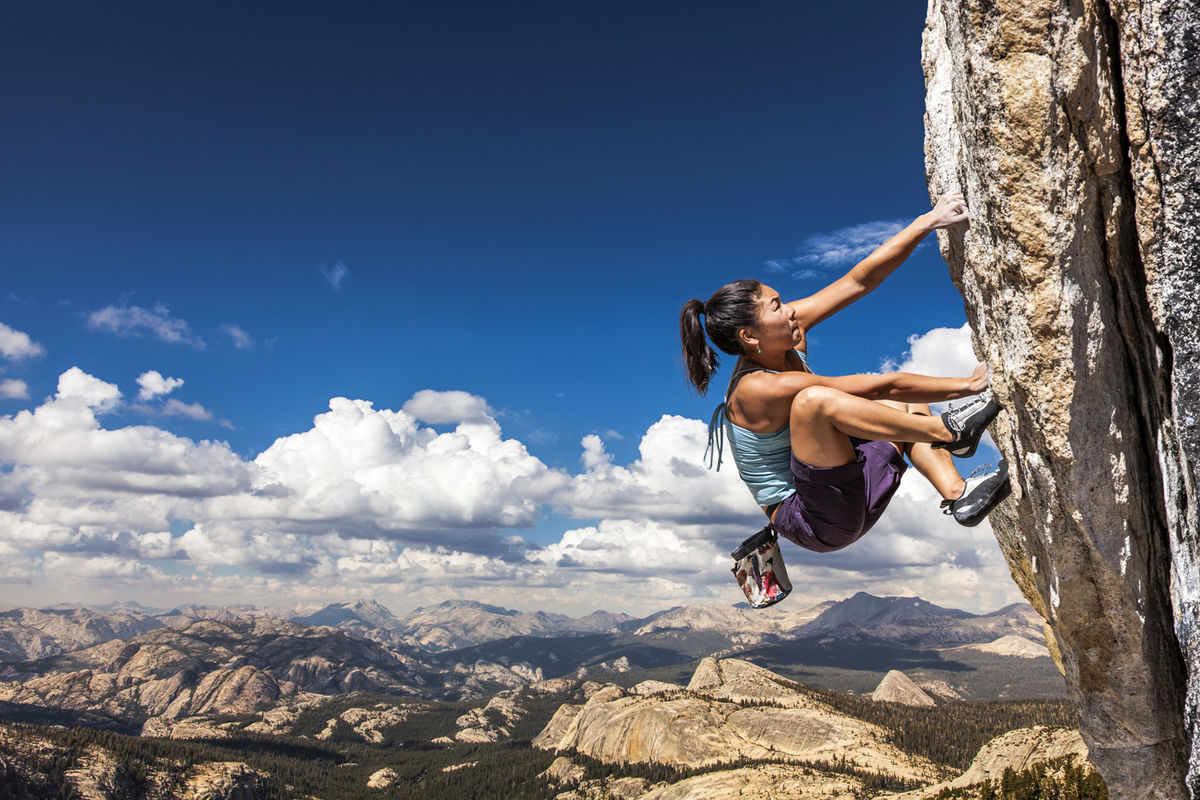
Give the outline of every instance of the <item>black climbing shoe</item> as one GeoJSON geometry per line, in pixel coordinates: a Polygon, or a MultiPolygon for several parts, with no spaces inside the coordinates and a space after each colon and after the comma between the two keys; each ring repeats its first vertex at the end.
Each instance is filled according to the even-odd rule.
{"type": "Polygon", "coordinates": [[[998,469],[992,472],[976,476],[981,470],[988,469],[990,465],[977,468],[967,480],[962,496],[955,500],[943,500],[941,506],[945,514],[952,515],[959,524],[969,527],[975,526],[987,516],[990,511],[1011,493],[1007,461],[1002,459],[998,469]]]}
{"type": "Polygon", "coordinates": [[[955,435],[954,441],[946,442],[936,442],[931,445],[933,449],[948,449],[956,457],[968,458],[974,455],[980,440],[987,427],[999,413],[1001,406],[994,400],[987,397],[977,397],[970,402],[957,408],[951,408],[941,415],[942,420],[948,430],[955,435]]]}

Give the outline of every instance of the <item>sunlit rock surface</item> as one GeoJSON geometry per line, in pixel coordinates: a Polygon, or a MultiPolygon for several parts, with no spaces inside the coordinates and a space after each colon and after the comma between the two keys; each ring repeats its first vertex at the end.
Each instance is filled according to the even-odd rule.
{"type": "Polygon", "coordinates": [[[564,705],[534,742],[534,746],[561,751],[576,751],[608,763],[658,763],[689,767],[711,766],[740,759],[832,762],[851,754],[858,765],[916,781],[933,780],[938,770],[930,761],[898,750],[883,729],[838,712],[807,694],[795,684],[747,661],[706,658],[700,662],[686,690],[642,696],[632,695],[613,685],[594,693],[584,705],[564,705]]]}
{"type": "Polygon", "coordinates": [[[912,706],[929,707],[936,705],[935,701],[920,687],[901,671],[897,670],[890,670],[881,681],[871,696],[874,701],[893,702],[912,706]]]}
{"type": "Polygon", "coordinates": [[[941,234],[941,250],[964,297],[977,354],[991,366],[993,390],[1006,409],[991,429],[1013,472],[1014,496],[992,515],[992,524],[1018,585],[1048,622],[1048,637],[1081,712],[1083,738],[1114,797],[1180,798],[1199,789],[1196,726],[1200,691],[1200,583],[1196,488],[1200,474],[1200,312],[1196,286],[1200,231],[1200,8],[1195,0],[931,0],[924,39],[927,168],[931,195],[961,190],[971,208],[971,224],[941,234]]]}

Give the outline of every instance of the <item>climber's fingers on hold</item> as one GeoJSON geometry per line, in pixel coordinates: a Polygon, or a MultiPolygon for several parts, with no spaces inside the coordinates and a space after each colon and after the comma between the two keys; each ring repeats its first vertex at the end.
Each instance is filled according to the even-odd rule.
{"type": "Polygon", "coordinates": [[[965,199],[961,193],[947,193],[939,197],[932,212],[936,219],[935,228],[947,227],[969,219],[969,213],[965,199]]]}

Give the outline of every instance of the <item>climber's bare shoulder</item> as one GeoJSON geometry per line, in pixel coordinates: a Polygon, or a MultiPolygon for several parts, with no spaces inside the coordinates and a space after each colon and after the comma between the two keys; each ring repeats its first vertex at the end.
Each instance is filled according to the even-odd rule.
{"type": "Polygon", "coordinates": [[[809,386],[821,383],[819,378],[808,372],[797,369],[777,373],[755,372],[743,376],[731,396],[726,411],[729,420],[738,426],[757,433],[770,433],[787,424],[793,399],[801,391],[809,386]]]}

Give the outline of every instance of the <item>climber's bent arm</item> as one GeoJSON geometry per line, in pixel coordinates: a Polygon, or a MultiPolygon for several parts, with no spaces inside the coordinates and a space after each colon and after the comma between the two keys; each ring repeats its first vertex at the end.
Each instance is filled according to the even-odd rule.
{"type": "Polygon", "coordinates": [[[811,296],[788,303],[802,328],[809,329],[872,291],[905,260],[929,232],[966,220],[968,216],[962,195],[950,194],[942,196],[931,211],[918,217],[904,229],[890,238],[843,276],[811,296]]]}

